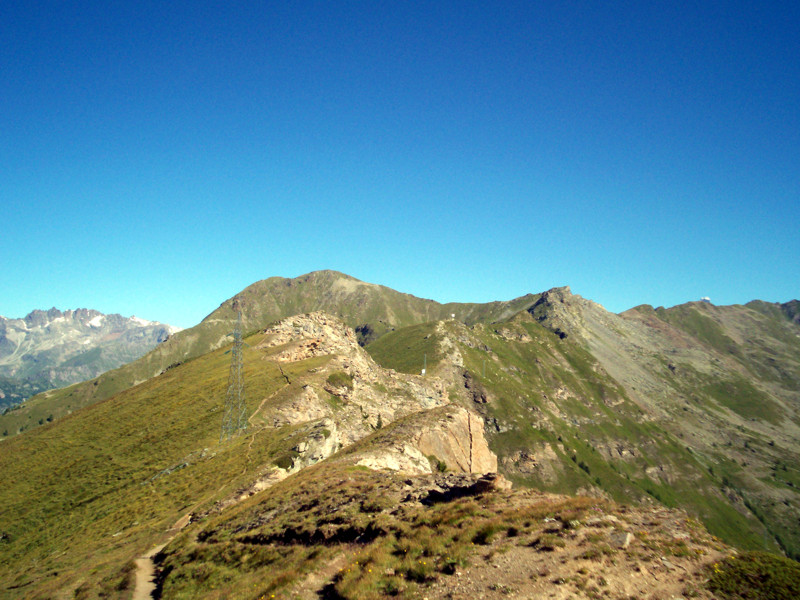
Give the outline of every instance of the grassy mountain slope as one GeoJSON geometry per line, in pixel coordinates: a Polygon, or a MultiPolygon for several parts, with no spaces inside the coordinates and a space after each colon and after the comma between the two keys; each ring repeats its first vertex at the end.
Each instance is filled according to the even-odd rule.
{"type": "Polygon", "coordinates": [[[543,294],[531,308],[501,323],[468,326],[455,322],[398,330],[367,347],[382,365],[417,373],[424,347],[452,383],[450,393],[482,411],[489,421],[490,445],[500,458],[501,471],[518,483],[552,491],[604,493],[619,501],[651,500],[683,507],[702,519],[712,532],[740,547],[777,549],[778,544],[792,556],[800,556],[799,498],[795,480],[800,459],[799,399],[796,386],[800,383],[800,330],[780,309],[757,310],[747,307],[716,307],[700,302],[667,310],[641,307],[616,316],[562,288],[543,294]],[[446,360],[436,362],[450,347],[458,350],[446,360]],[[394,341],[394,354],[386,347],[394,341]]]}
{"type": "Polygon", "coordinates": [[[513,492],[483,489],[471,482],[446,476],[416,478],[323,462],[307,470],[175,539],[162,554],[162,597],[225,599],[285,598],[463,598],[556,597],[597,598],[603,589],[614,597],[667,597],[687,592],[697,597],[711,597],[702,590],[707,565],[726,551],[685,514],[652,509],[628,510],[597,498],[557,496],[529,490],[513,492]],[[658,582],[633,576],[637,569],[656,569],[660,558],[666,556],[681,576],[660,573],[658,582]],[[619,538],[629,540],[625,548],[620,548],[619,538]]]}
{"type": "MultiPolygon", "coordinates": [[[[653,592],[631,579],[646,564],[671,564],[660,579],[663,593],[692,593],[702,597],[708,562],[729,551],[681,513],[664,512],[660,504],[687,509],[718,535],[742,548],[777,547],[758,519],[773,527],[777,518],[763,510],[749,484],[750,471],[731,450],[690,438],[711,422],[725,435],[724,419],[737,414],[710,396],[679,426],[669,420],[671,402],[643,402],[660,356],[641,357],[632,376],[620,372],[602,327],[643,328],[639,316],[617,317],[561,289],[542,294],[529,308],[495,324],[442,321],[397,330],[374,343],[377,357],[409,371],[408,375],[380,369],[357,344],[355,333],[322,313],[293,317],[248,336],[244,352],[250,430],[222,445],[218,441],[230,358],[223,347],[174,367],[127,390],[3,443],[0,466],[5,486],[0,487],[0,593],[7,598],[129,598],[134,584],[135,559],[159,543],[170,542],[158,555],[162,598],[213,598],[312,597],[375,598],[386,595],[444,597],[460,571],[464,595],[502,597],[512,588],[531,595],[548,594],[557,586],[576,597],[591,597],[601,577],[615,593],[639,596],[653,592]],[[454,473],[458,456],[472,457],[482,431],[458,429],[460,405],[484,415],[486,432],[502,471],[519,486],[533,486],[541,491],[507,493],[502,487],[480,486],[475,476],[454,473]],[[417,354],[431,351],[428,377],[418,376],[417,354]],[[591,498],[567,498],[546,493],[588,494],[591,498]],[[491,557],[509,554],[508,568],[491,557]],[[637,509],[624,509],[613,502],[635,503],[637,509]],[[540,572],[555,574],[538,582],[540,572]]],[[[693,338],[652,315],[659,335],[686,342],[678,357],[703,355],[693,338]]],[[[785,492],[790,507],[796,507],[792,461],[770,485],[785,492]]],[[[758,419],[749,426],[778,431],[772,422],[758,419]]],[[[797,452],[782,440],[769,451],[797,452]]],[[[641,353],[640,338],[630,347],[641,353]]]]}
{"type": "Polygon", "coordinates": [[[7,598],[129,598],[134,585],[135,559],[157,544],[171,541],[159,554],[161,598],[315,598],[327,594],[342,598],[417,597],[420,593],[442,599],[456,580],[467,596],[505,597],[513,587],[538,595],[563,585],[576,597],[590,597],[597,585],[641,596],[652,592],[650,581],[629,582],[633,570],[667,555],[682,576],[661,575],[659,591],[677,593],[688,589],[707,599],[701,588],[708,564],[728,551],[682,513],[622,508],[597,498],[571,498],[530,491],[510,493],[464,474],[408,475],[357,466],[355,459],[374,448],[402,445],[406,430],[417,431],[447,406],[399,418],[349,448],[262,491],[258,484],[277,468],[300,459],[315,430],[329,436],[312,421],[274,425],[274,416],[308,408],[307,388],[337,392],[321,398],[338,415],[353,407],[371,411],[367,396],[352,396],[360,387],[367,394],[396,384],[393,394],[408,406],[420,379],[358,368],[351,353],[343,361],[354,366],[349,392],[339,353],[302,357],[309,344],[259,333],[248,337],[245,359],[251,430],[245,435],[219,445],[220,405],[229,359],[222,349],[189,362],[151,380],[54,423],[9,440],[0,459],[2,516],[0,522],[0,596],[7,598]],[[492,558],[514,555],[513,564],[493,562],[492,558]],[[524,578],[513,579],[524,565],[524,578]],[[305,398],[299,408],[292,399],[305,398]]]}
{"type": "Polygon", "coordinates": [[[242,311],[244,331],[255,331],[288,316],[321,310],[340,318],[347,324],[356,329],[362,340],[374,340],[392,329],[445,318],[453,314],[460,320],[470,323],[496,320],[507,317],[529,306],[537,297],[529,295],[510,301],[481,304],[455,303],[442,304],[395,291],[383,286],[366,283],[334,271],[318,271],[292,279],[274,277],[255,283],[224,303],[196,326],[177,333],[140,359],[86,382],[40,394],[30,399],[14,411],[0,417],[0,435],[8,437],[64,415],[79,408],[108,397],[156,376],[168,368],[204,354],[225,344],[236,320],[237,309],[242,311]]]}
{"type": "MultiPolygon", "coordinates": [[[[53,423],[4,442],[0,462],[4,483],[0,492],[2,542],[0,546],[0,579],[21,597],[70,597],[86,577],[94,586],[153,544],[182,514],[199,503],[216,499],[216,495],[236,488],[259,465],[276,453],[286,432],[273,435],[260,431],[222,447],[218,443],[222,418],[220,401],[225,395],[230,357],[218,350],[53,423]]],[[[245,363],[249,394],[256,399],[280,389],[284,381],[276,365],[260,364],[247,355],[245,363]]],[[[320,366],[324,360],[314,359],[284,368],[290,377],[320,366]]]]}
{"type": "Polygon", "coordinates": [[[477,303],[451,303],[443,304],[396,291],[381,285],[366,283],[336,271],[318,271],[292,279],[274,277],[253,284],[226,302],[203,321],[228,320],[234,313],[233,304],[237,303],[241,309],[246,324],[259,326],[286,316],[319,310],[337,317],[353,328],[366,324],[387,330],[413,324],[444,319],[455,313],[457,319],[469,323],[497,320],[512,315],[532,303],[535,296],[529,295],[506,302],[477,303]]]}
{"type": "MultiPolygon", "coordinates": [[[[247,337],[244,358],[249,427],[247,433],[220,444],[223,401],[226,393],[230,357],[223,348],[189,361],[136,386],[44,426],[4,442],[0,462],[4,485],[0,487],[0,596],[14,598],[98,598],[125,592],[132,584],[130,573],[133,559],[174,534],[168,530],[188,514],[213,515],[294,472],[315,463],[377,430],[422,411],[430,412],[425,426],[457,420],[458,413],[443,405],[438,384],[381,370],[358,345],[354,334],[338,321],[318,313],[289,319],[247,337]]],[[[368,450],[396,444],[396,435],[349,456],[353,463],[368,450]]],[[[417,451],[424,471],[432,471],[429,461],[417,451]]]]}

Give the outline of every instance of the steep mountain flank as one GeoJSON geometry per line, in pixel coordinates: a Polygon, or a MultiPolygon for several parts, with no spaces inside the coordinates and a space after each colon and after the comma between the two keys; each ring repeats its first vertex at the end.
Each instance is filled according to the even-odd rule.
{"type": "Polygon", "coordinates": [[[18,414],[0,417],[0,433],[6,431],[13,436],[23,427],[35,426],[39,420],[57,419],[71,411],[111,396],[158,375],[168,369],[227,344],[238,312],[242,311],[244,331],[256,331],[291,315],[322,311],[337,317],[357,331],[360,342],[376,339],[388,331],[417,323],[446,318],[453,314],[463,322],[491,321],[507,317],[530,305],[537,297],[529,295],[510,301],[481,304],[452,303],[442,304],[398,292],[382,286],[367,283],[334,271],[318,271],[292,279],[274,277],[255,283],[224,303],[195,327],[176,333],[140,359],[85,383],[39,395],[27,401],[18,414]]]}
{"type": "Polygon", "coordinates": [[[384,366],[418,369],[424,347],[433,373],[448,379],[451,398],[455,394],[487,418],[489,445],[499,457],[500,471],[517,483],[557,492],[602,494],[620,501],[656,501],[685,508],[703,520],[714,533],[742,547],[781,548],[793,556],[800,555],[800,499],[795,479],[800,473],[800,396],[800,329],[777,309],[766,314],[746,307],[717,307],[701,302],[665,310],[642,306],[617,316],[562,287],[544,293],[530,308],[501,323],[466,325],[453,321],[399,330],[367,347],[384,366]],[[397,341],[393,355],[386,346],[397,341]]]}

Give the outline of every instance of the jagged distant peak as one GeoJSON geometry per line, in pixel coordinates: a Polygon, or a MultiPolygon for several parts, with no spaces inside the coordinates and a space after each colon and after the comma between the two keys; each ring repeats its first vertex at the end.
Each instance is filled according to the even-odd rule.
{"type": "Polygon", "coordinates": [[[117,313],[103,313],[95,309],[81,308],[61,310],[54,307],[47,310],[35,309],[22,318],[11,318],[0,315],[0,320],[27,329],[38,327],[45,327],[54,323],[71,321],[84,326],[98,328],[111,321],[116,325],[125,323],[133,327],[162,327],[173,333],[183,330],[181,328],[156,321],[152,321],[135,316],[125,317],[117,313]]]}
{"type": "Polygon", "coordinates": [[[104,314],[98,310],[83,308],[60,310],[54,307],[48,310],[34,309],[21,319],[1,319],[0,328],[0,400],[7,396],[5,404],[11,399],[18,402],[38,392],[86,380],[138,358],[181,329],[136,317],[124,317],[118,314],[104,314]],[[22,390],[23,382],[31,385],[22,390]]]}

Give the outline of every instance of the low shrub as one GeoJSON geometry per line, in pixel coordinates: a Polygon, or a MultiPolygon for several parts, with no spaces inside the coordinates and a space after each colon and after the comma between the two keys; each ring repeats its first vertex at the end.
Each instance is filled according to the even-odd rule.
{"type": "Polygon", "coordinates": [[[337,388],[344,387],[350,390],[354,389],[353,388],[353,380],[352,376],[345,372],[341,371],[335,371],[330,374],[327,378],[327,382],[332,386],[337,388]]]}
{"type": "Polygon", "coordinates": [[[473,537],[472,542],[476,544],[486,545],[490,543],[493,536],[503,528],[499,523],[494,523],[490,522],[480,527],[473,537]]]}
{"type": "Polygon", "coordinates": [[[736,556],[732,556],[709,566],[710,576],[708,587],[720,600],[793,600],[800,595],[800,564],[787,558],[759,551],[752,551],[736,556]]]}

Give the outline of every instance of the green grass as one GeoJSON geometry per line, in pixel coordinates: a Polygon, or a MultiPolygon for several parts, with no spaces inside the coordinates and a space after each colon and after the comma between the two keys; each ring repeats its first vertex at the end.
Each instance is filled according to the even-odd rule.
{"type": "Polygon", "coordinates": [[[102,353],[102,348],[97,347],[73,357],[62,363],[61,367],[77,367],[87,365],[98,361],[102,353]]]}
{"type": "Polygon", "coordinates": [[[734,412],[747,419],[759,419],[764,420],[774,425],[778,424],[782,418],[782,411],[778,405],[763,392],[754,387],[752,383],[740,376],[736,376],[731,379],[709,383],[702,387],[701,390],[734,412]]]}
{"type": "Polygon", "coordinates": [[[390,368],[400,372],[412,374],[420,374],[425,363],[430,371],[440,362],[441,358],[439,347],[440,336],[436,333],[436,323],[425,323],[404,328],[388,333],[366,347],[367,351],[378,364],[385,368],[390,368]]]}
{"type": "Polygon", "coordinates": [[[506,475],[516,483],[559,493],[571,493],[597,486],[619,502],[636,502],[647,496],[670,507],[681,507],[700,518],[711,532],[730,543],[746,549],[764,549],[763,528],[754,517],[740,514],[719,491],[719,484],[677,438],[655,423],[642,420],[642,412],[627,397],[621,386],[599,367],[589,352],[572,337],[555,342],[551,333],[535,322],[516,319],[502,326],[512,332],[524,332],[531,340],[527,342],[503,339],[486,326],[476,326],[471,332],[493,350],[491,356],[477,348],[461,347],[466,367],[489,392],[493,400],[486,406],[490,416],[503,425],[502,433],[490,432],[490,446],[501,458],[522,451],[538,456],[546,443],[558,456],[555,478],[506,471],[506,475]],[[623,460],[598,452],[597,447],[615,447],[619,442],[636,453],[623,460]],[[566,398],[557,401],[557,409],[567,415],[566,420],[556,415],[542,398],[546,395],[552,400],[556,388],[567,389],[566,398]],[[665,466],[670,481],[645,476],[646,468],[665,466]],[[486,363],[486,377],[481,375],[484,359],[486,363]],[[541,422],[541,427],[531,423],[532,417],[541,422]]]}
{"type": "Polygon", "coordinates": [[[725,354],[741,355],[741,353],[736,343],[727,335],[722,327],[712,317],[705,313],[711,313],[713,307],[702,305],[682,305],[668,309],[660,308],[655,311],[659,318],[684,331],[713,348],[725,354]]]}
{"type": "Polygon", "coordinates": [[[775,555],[762,552],[747,552],[737,556],[732,556],[712,565],[708,568],[709,576],[708,588],[721,600],[795,600],[800,594],[800,563],[775,555]]]}
{"type": "MultiPolygon", "coordinates": [[[[0,488],[0,531],[5,535],[0,547],[0,579],[19,590],[8,597],[46,597],[87,585],[93,590],[100,581],[115,577],[131,559],[157,543],[164,531],[185,513],[213,502],[254,477],[255,469],[274,461],[294,443],[289,439],[293,429],[253,429],[225,444],[218,444],[230,357],[220,350],[173,369],[134,388],[16,438],[3,441],[0,463],[4,483],[0,488]]],[[[246,395],[250,412],[265,398],[282,388],[285,381],[274,364],[260,360],[262,352],[250,348],[245,350],[246,395]]],[[[325,364],[326,356],[283,366],[290,378],[310,381],[321,375],[308,372],[325,364]]]]}
{"type": "Polygon", "coordinates": [[[345,372],[341,371],[331,372],[327,379],[327,383],[334,387],[344,387],[350,390],[354,389],[353,388],[353,380],[352,376],[345,372]]]}

